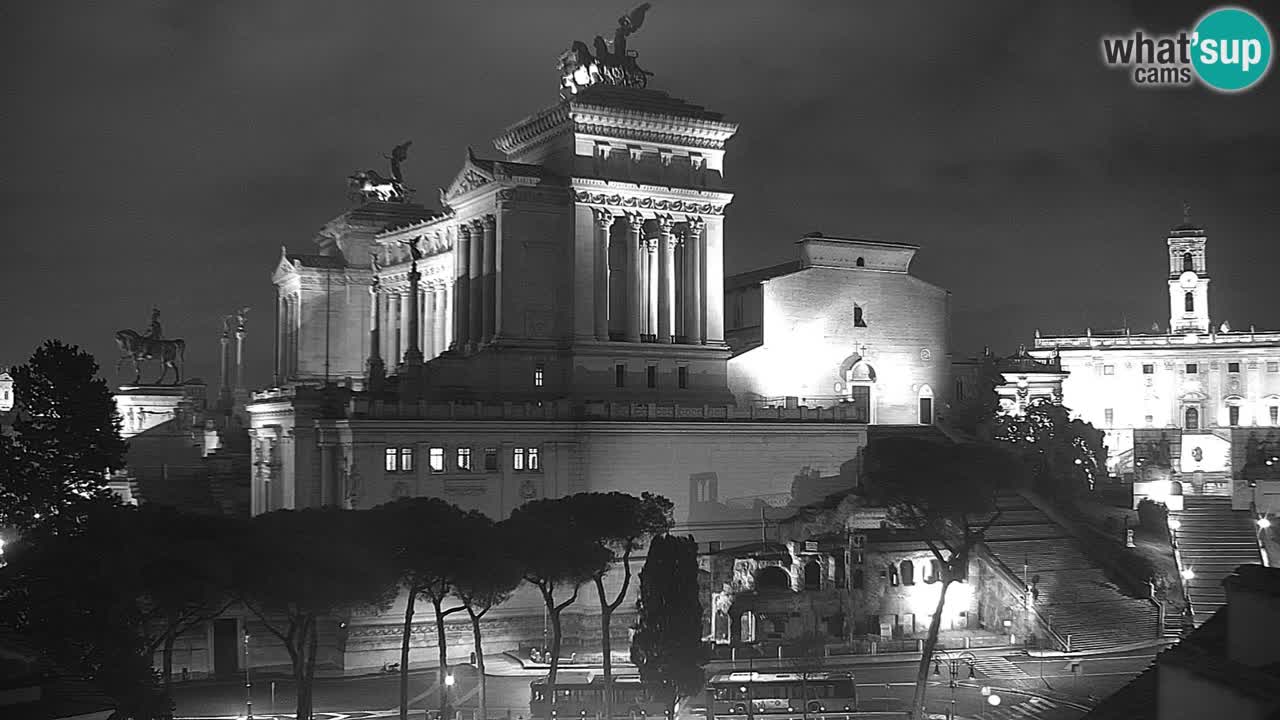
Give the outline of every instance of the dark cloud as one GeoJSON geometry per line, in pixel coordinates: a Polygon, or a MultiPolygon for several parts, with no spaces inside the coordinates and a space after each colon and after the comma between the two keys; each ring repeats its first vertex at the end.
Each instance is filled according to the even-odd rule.
{"type": "MultiPolygon", "coordinates": [[[[797,235],[814,230],[919,243],[918,274],[953,291],[958,351],[1026,342],[1034,328],[1069,330],[1161,318],[1164,311],[1163,238],[1187,198],[1211,233],[1215,316],[1279,327],[1266,292],[1280,254],[1270,241],[1279,219],[1275,77],[1249,93],[1228,97],[1201,89],[1141,90],[1099,60],[1101,35],[1186,28],[1209,6],[1192,3],[1141,2],[1088,5],[1011,0],[986,4],[706,1],[656,4],[633,43],[659,88],[725,113],[742,126],[725,164],[735,191],[726,240],[728,269],[738,272],[790,258],[797,235]]],[[[144,324],[151,304],[164,308],[167,331],[186,336],[197,373],[215,374],[219,316],[250,304],[250,379],[265,383],[270,373],[272,289],[269,278],[282,244],[305,250],[320,225],[347,207],[343,177],[356,168],[381,167],[381,154],[407,138],[415,141],[405,172],[428,204],[455,173],[467,144],[493,155],[490,140],[501,128],[556,101],[555,56],[569,41],[607,31],[627,7],[581,2],[14,3],[0,7],[5,94],[0,209],[6,241],[0,272],[6,332],[0,362],[20,360],[47,335],[82,344],[112,365],[111,330],[144,324]]]]}

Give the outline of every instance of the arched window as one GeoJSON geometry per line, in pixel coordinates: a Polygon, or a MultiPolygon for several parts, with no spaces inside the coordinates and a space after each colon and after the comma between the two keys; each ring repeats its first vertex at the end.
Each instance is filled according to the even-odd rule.
{"type": "Polygon", "coordinates": [[[1191,292],[1184,292],[1184,306],[1186,312],[1194,312],[1194,294],[1191,292]]]}
{"type": "Polygon", "coordinates": [[[925,582],[930,583],[938,582],[941,578],[941,567],[939,561],[936,559],[930,559],[928,567],[926,571],[925,582]]]}
{"type": "Polygon", "coordinates": [[[865,261],[863,257],[858,257],[855,263],[857,267],[864,267],[865,265],[865,261]]]}
{"type": "Polygon", "coordinates": [[[1190,430],[1197,430],[1199,426],[1199,413],[1197,408],[1193,407],[1187,407],[1185,413],[1185,429],[1190,430]]]}
{"type": "Polygon", "coordinates": [[[806,564],[804,572],[804,586],[805,590],[820,590],[822,575],[820,563],[816,560],[811,560],[806,564]]]}
{"type": "Polygon", "coordinates": [[[913,562],[909,560],[905,560],[900,563],[900,572],[903,585],[914,585],[915,579],[915,572],[913,562]]]}
{"type": "Polygon", "coordinates": [[[1183,253],[1183,271],[1194,271],[1194,261],[1193,254],[1189,251],[1183,253]]]}
{"type": "Polygon", "coordinates": [[[863,314],[863,309],[855,304],[854,309],[854,327],[867,327],[863,314]]]}
{"type": "Polygon", "coordinates": [[[934,423],[933,397],[933,392],[930,386],[926,384],[920,387],[918,394],[918,423],[924,425],[930,425],[934,423]]]}
{"type": "Polygon", "coordinates": [[[790,588],[790,579],[786,571],[776,566],[768,566],[760,570],[756,575],[756,586],[757,590],[786,590],[790,588]]]}

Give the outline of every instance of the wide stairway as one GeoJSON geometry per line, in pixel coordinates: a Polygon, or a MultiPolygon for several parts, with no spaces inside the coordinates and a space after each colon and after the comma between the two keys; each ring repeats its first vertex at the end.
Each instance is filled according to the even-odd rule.
{"type": "Polygon", "coordinates": [[[1001,518],[987,532],[986,545],[1019,579],[1024,571],[1029,584],[1033,584],[1038,593],[1035,602],[1036,610],[1064,640],[1070,635],[1071,651],[1099,649],[1160,638],[1159,611],[1154,602],[1128,597],[1109,579],[1098,565],[1089,560],[1081,546],[1066,529],[1054,522],[1021,495],[1000,496],[1001,518]]]}
{"type": "Polygon", "coordinates": [[[1184,511],[1170,514],[1170,519],[1177,519],[1181,525],[1176,532],[1181,570],[1190,569],[1194,574],[1192,579],[1184,582],[1194,615],[1194,622],[1197,627],[1227,603],[1222,581],[1240,565],[1262,563],[1254,521],[1250,512],[1231,510],[1231,497],[1184,496],[1184,511]]]}

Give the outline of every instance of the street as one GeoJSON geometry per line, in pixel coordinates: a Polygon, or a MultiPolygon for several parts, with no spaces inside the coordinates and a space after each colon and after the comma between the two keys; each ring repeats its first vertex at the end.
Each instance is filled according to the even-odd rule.
{"type": "MultiPolygon", "coordinates": [[[[979,653],[973,680],[963,667],[952,689],[946,662],[937,676],[931,668],[927,706],[929,713],[944,714],[953,702],[957,717],[987,720],[1073,720],[1082,716],[1090,705],[1126,684],[1152,662],[1156,648],[1075,659],[1055,658],[1038,659],[1019,654],[979,653]],[[983,688],[999,698],[999,705],[992,705],[983,688]]],[[[364,677],[316,680],[313,702],[320,720],[362,720],[398,714],[399,675],[388,674],[364,677]]],[[[900,711],[906,709],[913,693],[916,661],[909,658],[886,658],[876,663],[845,664],[855,674],[861,711],[900,711]]],[[[175,686],[173,693],[179,718],[243,718],[246,714],[246,691],[243,681],[197,682],[175,686]]],[[[528,718],[529,685],[535,674],[490,676],[487,684],[489,717],[528,718]]],[[[255,718],[292,716],[295,700],[292,680],[251,677],[252,710],[255,718]]],[[[439,707],[433,668],[411,672],[409,685],[410,707],[415,716],[439,707]]],[[[450,689],[452,703],[468,718],[478,705],[476,678],[456,670],[457,684],[450,689]]],[[[701,698],[688,703],[693,707],[702,707],[701,698]]]]}

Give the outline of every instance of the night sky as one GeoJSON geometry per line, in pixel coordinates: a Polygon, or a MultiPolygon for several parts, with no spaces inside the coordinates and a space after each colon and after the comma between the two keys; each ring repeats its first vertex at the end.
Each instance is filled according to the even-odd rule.
{"type": "MultiPolygon", "coordinates": [[[[1204,88],[1140,89],[1100,61],[1103,34],[1165,33],[1189,27],[1213,4],[1026,2],[942,3],[798,2],[794,0],[657,0],[630,46],[654,76],[650,86],[724,113],[742,127],[727,149],[726,178],[737,197],[726,220],[726,269],[730,274],[795,258],[794,240],[809,231],[919,244],[914,273],[953,292],[953,351],[957,358],[989,346],[1008,353],[1034,334],[1168,323],[1164,237],[1190,200],[1195,221],[1208,228],[1213,321],[1280,329],[1274,274],[1280,266],[1280,89],[1276,71],[1244,95],[1219,95],[1204,88]]],[[[95,353],[114,383],[115,329],[145,329],[152,305],[161,308],[166,335],[187,340],[188,373],[216,381],[220,317],[250,305],[247,376],[254,387],[270,382],[274,295],[270,277],[282,245],[308,252],[316,229],[349,207],[344,177],[361,168],[387,169],[381,154],[412,138],[405,178],[429,208],[460,166],[467,144],[494,158],[491,139],[504,127],[558,100],[557,55],[572,42],[610,33],[631,2],[197,2],[169,4],[28,2],[0,4],[4,78],[0,366],[23,361],[43,338],[58,337],[95,353]]],[[[1280,12],[1263,13],[1275,37],[1280,12]]]]}

